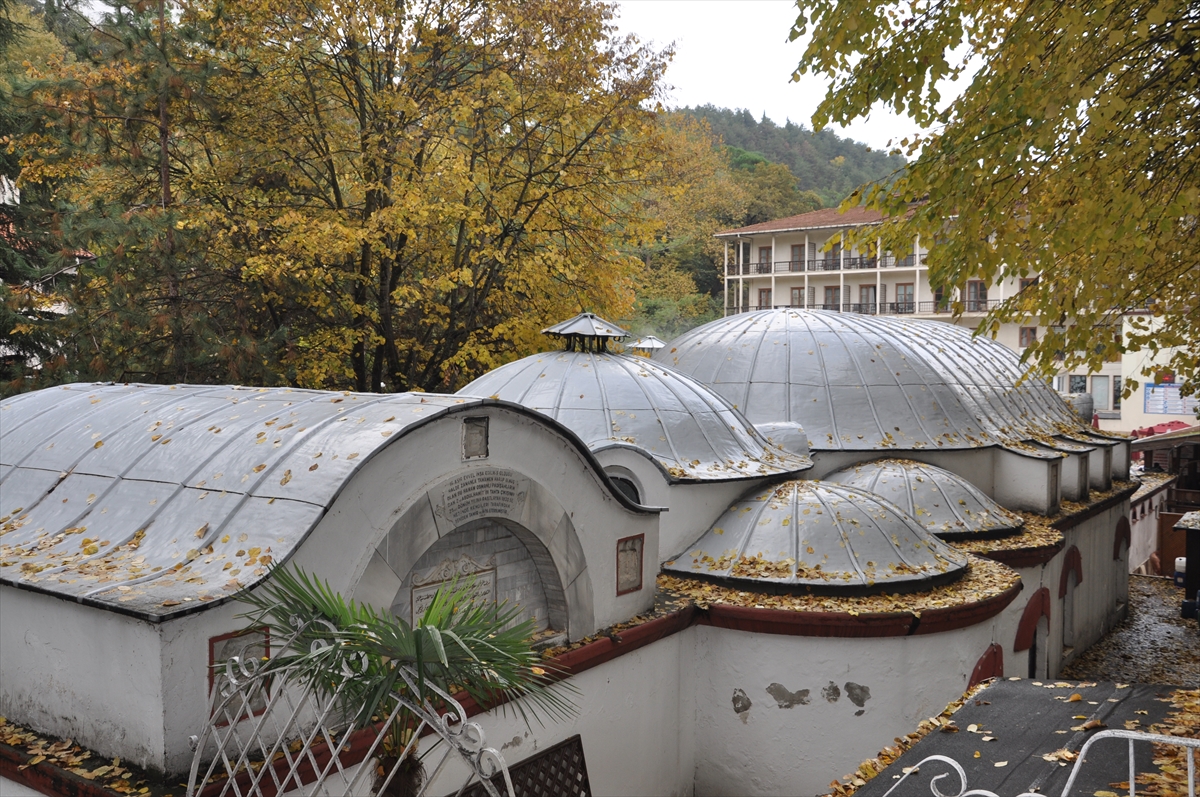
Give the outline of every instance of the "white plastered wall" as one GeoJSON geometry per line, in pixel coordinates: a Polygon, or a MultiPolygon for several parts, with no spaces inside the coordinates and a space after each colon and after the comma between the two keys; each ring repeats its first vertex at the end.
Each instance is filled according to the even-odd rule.
{"type": "Polygon", "coordinates": [[[850,772],[898,736],[913,730],[921,719],[938,713],[964,690],[977,661],[993,641],[993,621],[967,628],[925,636],[852,639],[768,635],[697,626],[696,795],[813,795],[826,793],[830,781],[850,772]],[[785,709],[776,698],[780,696],[796,705],[785,709]],[[870,690],[866,701],[860,687],[870,690]],[[862,705],[851,699],[853,689],[862,705]]]}

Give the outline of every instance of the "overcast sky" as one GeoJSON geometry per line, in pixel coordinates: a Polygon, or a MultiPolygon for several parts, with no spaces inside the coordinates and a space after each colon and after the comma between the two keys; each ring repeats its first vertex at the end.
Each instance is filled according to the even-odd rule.
{"type": "MultiPolygon", "coordinates": [[[[825,93],[825,82],[808,75],[798,84],[789,80],[804,49],[804,41],[788,42],[786,38],[798,12],[795,0],[620,0],[617,24],[623,32],[635,33],[642,39],[663,46],[675,42],[676,55],[667,73],[667,81],[672,87],[669,104],[673,107],[709,104],[722,107],[748,109],[757,119],[764,113],[779,125],[790,119],[811,128],[811,115],[825,93]]],[[[917,129],[911,121],[876,109],[866,121],[860,120],[845,129],[833,129],[840,134],[879,149],[886,148],[890,138],[898,141],[917,129]]]]}

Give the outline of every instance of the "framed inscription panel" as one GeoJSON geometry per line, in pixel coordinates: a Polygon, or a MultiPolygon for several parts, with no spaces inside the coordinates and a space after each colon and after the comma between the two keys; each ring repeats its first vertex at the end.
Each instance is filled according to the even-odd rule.
{"type": "Polygon", "coordinates": [[[619,539],[617,543],[617,596],[622,595],[642,589],[644,534],[619,539]]]}
{"type": "Polygon", "coordinates": [[[410,622],[415,626],[418,619],[422,617],[440,589],[456,582],[458,589],[471,585],[470,601],[481,603],[497,603],[497,571],[494,558],[482,565],[469,556],[463,556],[456,560],[446,560],[432,570],[415,579],[411,587],[410,622]]]}

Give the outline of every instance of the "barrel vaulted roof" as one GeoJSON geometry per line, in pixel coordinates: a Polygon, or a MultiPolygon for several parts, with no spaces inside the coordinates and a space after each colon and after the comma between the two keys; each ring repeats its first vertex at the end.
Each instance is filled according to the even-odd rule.
{"type": "Polygon", "coordinates": [[[529,356],[496,369],[464,387],[458,395],[486,396],[520,404],[552,417],[575,432],[594,452],[619,445],[633,447],[648,456],[676,481],[726,480],[784,474],[806,470],[812,463],[805,454],[792,453],[770,442],[723,398],[696,380],[643,358],[609,353],[556,351],[529,356]]]}
{"type": "Polygon", "coordinates": [[[1035,377],[1025,378],[1017,355],[1002,344],[951,324],[815,310],[781,309],[734,315],[708,323],[678,337],[653,358],[691,376],[722,394],[754,424],[793,420],[805,428],[813,450],[957,449],[1022,442],[1029,439],[1062,434],[1089,434],[1079,418],[1049,386],[1035,377]]]}

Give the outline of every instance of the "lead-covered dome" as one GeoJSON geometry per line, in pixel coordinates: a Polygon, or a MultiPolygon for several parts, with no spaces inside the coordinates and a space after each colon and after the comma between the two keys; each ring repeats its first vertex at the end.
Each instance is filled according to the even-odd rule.
{"type": "Polygon", "coordinates": [[[762,591],[765,586],[802,588],[830,592],[890,592],[923,589],[956,579],[966,571],[967,557],[931,535],[896,505],[871,493],[828,482],[795,480],[751,493],[730,507],[700,539],[679,556],[663,565],[665,570],[688,576],[698,575],[743,583],[747,589],[762,591]]]}
{"type": "Polygon", "coordinates": [[[618,445],[636,448],[660,465],[673,480],[724,480],[793,473],[812,467],[806,453],[790,451],[761,434],[721,396],[693,379],[644,358],[594,351],[560,351],[533,355],[495,369],[464,387],[458,395],[499,398],[547,414],[575,432],[594,452],[618,445]]]}
{"type": "Polygon", "coordinates": [[[959,449],[1015,442],[1041,436],[1083,431],[1080,420],[1049,386],[1033,377],[1018,385],[1023,373],[1017,355],[1002,344],[946,323],[813,310],[780,309],[735,315],[706,324],[678,337],[653,358],[695,378],[722,394],[754,424],[794,420],[804,426],[813,450],[959,449]]]}
{"type": "Polygon", "coordinates": [[[977,536],[1003,536],[1019,530],[1024,524],[1023,517],[1005,509],[957,474],[935,466],[909,460],[886,459],[863,463],[845,468],[826,477],[828,481],[879,495],[899,507],[931,533],[945,539],[977,536]]]}

